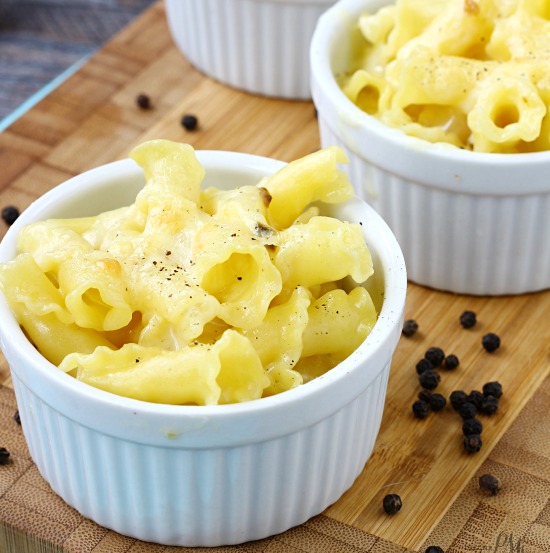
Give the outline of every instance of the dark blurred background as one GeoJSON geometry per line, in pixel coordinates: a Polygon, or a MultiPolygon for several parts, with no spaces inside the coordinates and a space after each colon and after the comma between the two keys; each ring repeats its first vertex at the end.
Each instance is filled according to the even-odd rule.
{"type": "Polygon", "coordinates": [[[9,116],[13,118],[44,91],[44,87],[53,86],[73,70],[81,62],[156,0],[0,0],[0,131],[9,116]]]}

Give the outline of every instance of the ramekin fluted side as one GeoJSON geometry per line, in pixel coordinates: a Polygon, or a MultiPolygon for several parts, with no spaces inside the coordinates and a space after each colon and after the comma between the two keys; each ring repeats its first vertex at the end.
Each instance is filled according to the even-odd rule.
{"type": "Polygon", "coordinates": [[[57,494],[83,515],[103,526],[141,540],[179,546],[206,546],[229,545],[267,537],[306,521],[333,503],[349,488],[360,473],[372,451],[380,427],[391,359],[366,389],[353,400],[330,416],[297,432],[271,440],[212,450],[152,446],[114,438],[79,424],[42,400],[13,372],[13,380],[24,432],[31,455],[40,472],[57,494]],[[209,509],[200,508],[208,503],[209,509]]]}
{"type": "Polygon", "coordinates": [[[308,54],[310,40],[319,16],[332,4],[332,0],[166,0],[167,19],[174,42],[187,59],[199,70],[223,83],[255,94],[294,99],[310,99],[309,61],[308,54]]]}
{"type": "Polygon", "coordinates": [[[537,193],[522,195],[467,194],[461,192],[459,183],[455,189],[441,189],[400,177],[376,166],[353,150],[338,133],[333,132],[326,120],[319,114],[319,126],[322,146],[339,145],[349,154],[350,164],[343,167],[348,173],[358,196],[372,206],[389,225],[396,237],[404,254],[408,277],[413,282],[440,290],[475,295],[495,295],[518,294],[545,289],[549,286],[550,264],[550,193],[537,193]]]}

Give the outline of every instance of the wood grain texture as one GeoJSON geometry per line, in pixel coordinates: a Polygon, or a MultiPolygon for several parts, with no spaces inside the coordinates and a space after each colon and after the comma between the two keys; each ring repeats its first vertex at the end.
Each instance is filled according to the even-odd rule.
{"type": "MultiPolygon", "coordinates": [[[[421,328],[414,337],[401,339],[394,356],[383,422],[374,452],[353,487],[322,515],[300,527],[270,539],[231,548],[217,548],[204,551],[297,552],[345,552],[400,553],[404,551],[423,551],[427,545],[439,544],[450,553],[463,553],[484,547],[493,551],[507,535],[521,540],[524,553],[550,552],[550,421],[550,357],[549,292],[502,298],[471,297],[438,292],[410,283],[405,317],[417,319],[421,328]],[[474,390],[491,380],[500,380],[505,391],[498,414],[484,418],[483,447],[478,454],[465,454],[461,444],[461,425],[458,415],[448,407],[420,422],[412,416],[411,405],[420,389],[414,365],[433,344],[459,356],[461,364],[455,371],[443,372],[439,391],[447,396],[454,389],[474,390]],[[492,498],[479,492],[477,478],[484,471],[494,472],[503,480],[503,492],[492,498]],[[386,493],[398,493],[403,499],[403,508],[396,516],[386,516],[380,505],[386,493]],[[502,347],[492,355],[482,350],[481,337],[490,330],[502,336],[502,347]],[[477,312],[479,324],[467,331],[459,325],[458,318],[466,308],[477,312]]],[[[263,98],[232,90],[198,73],[175,49],[168,34],[162,3],[157,3],[101,49],[81,70],[0,135],[0,203],[25,207],[35,198],[76,173],[125,156],[133,146],[149,138],[164,138],[187,142],[199,149],[236,150],[290,161],[320,147],[313,104],[263,98]],[[198,131],[188,132],[179,124],[182,114],[195,113],[201,122],[198,131]],[[138,93],[149,93],[154,109],[142,111],[134,103],[138,93]]],[[[0,472],[0,551],[33,553],[44,552],[163,552],[188,550],[141,543],[112,533],[79,516],[50,491],[30,459],[19,427],[11,419],[15,403],[4,358],[0,360],[0,380],[7,385],[0,389],[0,444],[12,450],[14,462],[0,472]]]]}

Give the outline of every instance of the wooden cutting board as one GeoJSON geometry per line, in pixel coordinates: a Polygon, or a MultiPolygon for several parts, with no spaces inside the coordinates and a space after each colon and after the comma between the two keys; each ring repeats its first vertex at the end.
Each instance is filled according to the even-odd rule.
{"type": "MultiPolygon", "coordinates": [[[[288,552],[349,552],[396,553],[404,551],[423,551],[429,545],[440,545],[449,553],[476,551],[513,551],[531,553],[550,552],[550,322],[550,292],[499,298],[461,296],[438,292],[410,283],[405,317],[417,319],[421,330],[412,338],[402,338],[394,357],[384,417],[375,451],[352,488],[334,505],[304,525],[275,537],[236,547],[217,548],[213,551],[288,552]],[[414,365],[433,344],[461,359],[458,369],[444,373],[438,390],[447,395],[454,389],[477,390],[487,381],[500,380],[505,392],[497,415],[484,418],[483,447],[477,455],[463,452],[459,417],[449,408],[420,422],[412,416],[411,407],[419,388],[414,365]],[[502,479],[502,492],[492,497],[479,491],[478,476],[489,471],[502,479]],[[387,516],[381,508],[382,497],[390,492],[401,495],[404,507],[395,516],[387,516]],[[482,350],[481,337],[490,330],[502,336],[502,347],[493,355],[482,350]],[[459,315],[467,309],[476,311],[479,323],[467,331],[458,324],[459,315]]],[[[55,185],[84,170],[123,157],[136,144],[151,138],[166,138],[190,143],[196,148],[242,151],[291,161],[320,147],[313,104],[271,99],[244,94],[215,82],[192,68],[173,46],[167,29],[163,4],[159,2],[112,40],[68,80],[0,135],[0,206],[14,204],[22,208],[55,185]],[[181,115],[192,113],[199,117],[200,129],[189,133],[180,124],[181,115]],[[150,95],[154,107],[146,112],[136,107],[135,98],[140,92],[150,95]]],[[[188,550],[143,543],[108,531],[81,517],[51,491],[30,459],[20,426],[11,418],[16,409],[7,363],[0,359],[0,445],[10,449],[13,461],[0,468],[0,551],[8,553],[163,552],[188,550]]]]}

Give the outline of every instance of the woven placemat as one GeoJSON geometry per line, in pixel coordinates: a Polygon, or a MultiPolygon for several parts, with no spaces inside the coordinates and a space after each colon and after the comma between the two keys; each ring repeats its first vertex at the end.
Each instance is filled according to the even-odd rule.
{"type": "MultiPolygon", "coordinates": [[[[410,551],[391,542],[320,514],[301,526],[267,539],[231,547],[207,548],[170,547],[142,542],[112,532],[84,518],[57,497],[40,475],[29,455],[20,425],[12,418],[17,408],[13,390],[0,385],[0,444],[11,452],[11,461],[0,469],[0,551],[8,553],[152,553],[193,551],[259,553],[302,553],[339,552],[398,553],[410,551]]],[[[486,551],[513,553],[541,553],[550,551],[550,418],[547,413],[550,402],[550,378],[548,378],[529,402],[473,478],[442,517],[426,540],[422,549],[429,545],[439,545],[448,553],[486,551]],[[487,471],[500,478],[503,487],[497,495],[488,495],[479,489],[478,477],[487,471]]]]}

